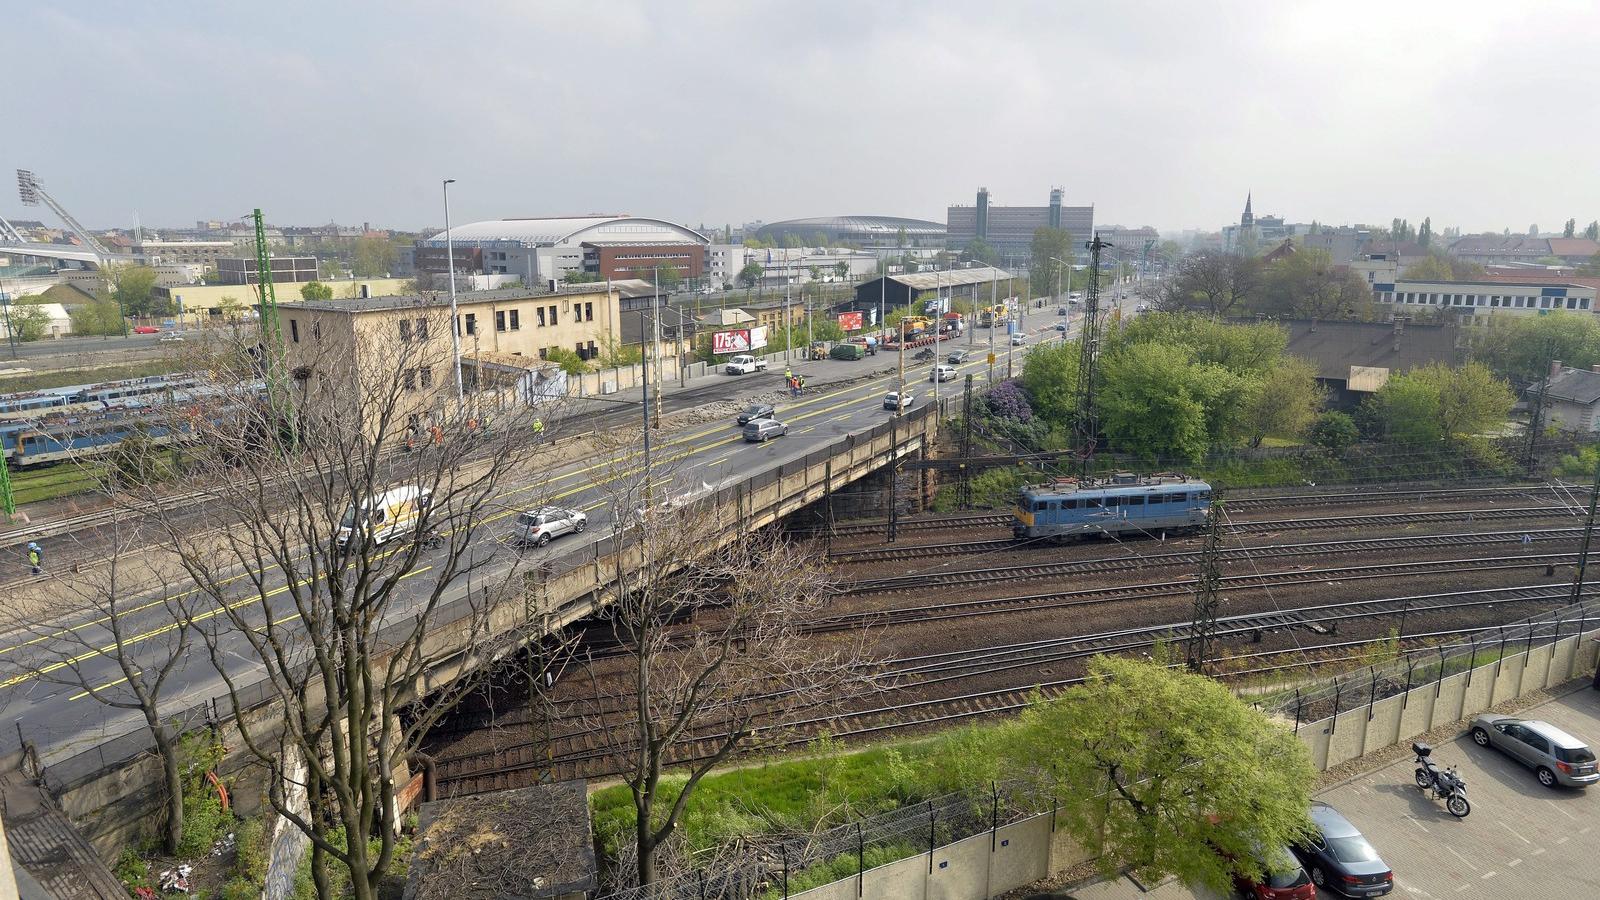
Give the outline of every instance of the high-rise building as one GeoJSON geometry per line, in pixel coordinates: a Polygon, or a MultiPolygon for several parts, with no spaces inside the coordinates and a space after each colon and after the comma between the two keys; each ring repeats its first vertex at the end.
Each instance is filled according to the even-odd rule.
{"type": "Polygon", "coordinates": [[[1094,224],[1094,206],[1064,206],[1064,190],[1058,187],[1050,189],[1048,206],[993,206],[988,188],[978,190],[976,206],[948,206],[946,227],[948,247],[963,250],[972,240],[981,238],[996,250],[1005,265],[1022,265],[1029,261],[1035,232],[1042,228],[1064,229],[1072,234],[1074,248],[1080,259],[1087,259],[1088,252],[1084,245],[1092,238],[1094,224]]]}

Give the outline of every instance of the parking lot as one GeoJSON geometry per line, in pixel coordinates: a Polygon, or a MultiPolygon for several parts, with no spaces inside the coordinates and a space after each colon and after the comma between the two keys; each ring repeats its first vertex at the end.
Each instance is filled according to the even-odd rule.
{"type": "MultiPolygon", "coordinates": [[[[1494,749],[1478,748],[1466,736],[1435,747],[1433,758],[1443,766],[1457,764],[1467,784],[1473,812],[1459,821],[1414,786],[1411,755],[1318,795],[1345,814],[1367,837],[1394,871],[1396,888],[1390,897],[1445,898],[1600,897],[1600,829],[1595,826],[1600,787],[1588,791],[1540,787],[1532,772],[1494,749]]],[[[1591,744],[1600,744],[1600,693],[1585,689],[1519,712],[1518,717],[1544,719],[1591,744]]],[[[1071,891],[1078,900],[1114,900],[1142,896],[1173,900],[1214,896],[1168,882],[1145,894],[1126,878],[1071,891]]]]}

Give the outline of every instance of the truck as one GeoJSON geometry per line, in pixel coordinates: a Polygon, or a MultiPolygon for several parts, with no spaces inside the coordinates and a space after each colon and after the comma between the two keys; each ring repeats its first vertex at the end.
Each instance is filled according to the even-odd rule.
{"type": "Polygon", "coordinates": [[[763,371],[767,369],[767,361],[762,357],[758,357],[748,354],[740,354],[732,357],[724,365],[724,373],[731,375],[739,375],[750,374],[757,371],[763,371]]]}
{"type": "Polygon", "coordinates": [[[996,305],[991,307],[983,307],[978,314],[978,323],[981,327],[990,328],[1002,326],[1006,324],[1009,318],[1008,311],[1004,305],[996,305]]]}
{"type": "Polygon", "coordinates": [[[806,358],[812,360],[821,360],[829,358],[829,348],[827,342],[813,342],[808,346],[806,358]]]}
{"type": "Polygon", "coordinates": [[[932,327],[932,321],[927,316],[905,316],[900,323],[901,333],[908,339],[914,339],[930,332],[932,327]]]}
{"type": "Polygon", "coordinates": [[[834,345],[829,354],[832,359],[850,361],[862,359],[866,353],[866,349],[860,344],[849,342],[842,342],[834,345]]]}

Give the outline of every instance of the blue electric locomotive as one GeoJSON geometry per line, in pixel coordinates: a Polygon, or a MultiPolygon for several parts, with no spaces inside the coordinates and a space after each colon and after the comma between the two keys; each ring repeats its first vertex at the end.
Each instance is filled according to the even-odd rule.
{"type": "Polygon", "coordinates": [[[1180,476],[1151,476],[1117,475],[1106,481],[1080,483],[1072,479],[1022,488],[1014,515],[1013,533],[1016,538],[1047,538],[1063,540],[1068,538],[1102,534],[1149,533],[1197,528],[1205,524],[1213,495],[1210,484],[1180,476]]]}

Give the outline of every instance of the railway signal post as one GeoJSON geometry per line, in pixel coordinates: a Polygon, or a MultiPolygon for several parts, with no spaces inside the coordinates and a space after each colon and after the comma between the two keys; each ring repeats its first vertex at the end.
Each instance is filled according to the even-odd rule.
{"type": "Polygon", "coordinates": [[[1201,555],[1195,590],[1195,599],[1188,646],[1187,665],[1192,672],[1204,674],[1210,658],[1215,635],[1216,621],[1221,599],[1219,594],[1222,577],[1220,571],[1220,533],[1221,503],[1214,493],[1207,517],[1207,531],[1201,555]]]}

